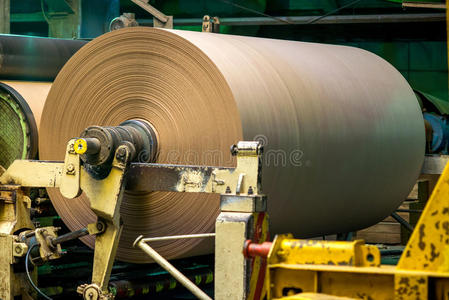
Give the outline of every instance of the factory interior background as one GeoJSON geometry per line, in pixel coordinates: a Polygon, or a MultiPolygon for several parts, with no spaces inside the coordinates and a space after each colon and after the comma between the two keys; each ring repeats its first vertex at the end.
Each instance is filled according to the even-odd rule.
{"type": "MultiPolygon", "coordinates": [[[[448,101],[447,74],[447,49],[445,19],[441,17],[445,12],[442,8],[403,7],[401,1],[362,0],[353,4],[349,1],[306,0],[276,1],[252,1],[236,2],[237,7],[228,1],[150,1],[150,4],[165,14],[174,16],[174,29],[201,31],[201,22],[204,15],[223,17],[220,33],[294,40],[355,46],[372,52],[384,58],[402,73],[412,87],[442,101],[448,101]],[[318,17],[334,11],[333,15],[370,15],[374,18],[378,15],[391,14],[391,21],[362,23],[349,21],[342,24],[335,22],[323,23],[318,20],[308,25],[315,18],[304,18],[299,20],[297,25],[263,16],[291,16],[318,17]],[[426,14],[422,21],[400,19],[414,13],[426,14]],[[258,23],[251,20],[255,18],[264,18],[258,23]],[[231,18],[231,24],[227,25],[226,18],[231,18]],[[402,16],[394,20],[398,13],[402,16]]],[[[130,1],[27,1],[4,1],[4,8],[10,6],[3,17],[2,32],[6,33],[44,37],[86,39],[95,38],[109,30],[110,21],[124,13],[134,13],[136,21],[145,26],[152,26],[152,16],[130,1]]]]}
{"type": "Polygon", "coordinates": [[[449,152],[448,3],[439,0],[0,0],[0,299],[257,299],[449,299],[449,152]]]}

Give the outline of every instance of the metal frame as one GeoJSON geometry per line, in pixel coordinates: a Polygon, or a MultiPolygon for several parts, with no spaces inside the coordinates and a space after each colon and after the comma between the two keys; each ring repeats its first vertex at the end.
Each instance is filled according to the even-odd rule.
{"type": "Polygon", "coordinates": [[[58,187],[62,195],[68,198],[75,198],[83,191],[90,200],[91,208],[98,217],[98,223],[88,225],[88,233],[96,235],[92,283],[79,286],[78,291],[86,299],[112,299],[113,295],[108,292],[108,283],[122,228],[119,209],[125,185],[125,176],[128,182],[127,189],[161,191],[221,193],[221,213],[216,222],[216,282],[220,282],[215,289],[216,299],[245,299],[250,292],[250,284],[256,285],[260,294],[263,284],[263,268],[258,258],[251,265],[242,255],[242,247],[245,240],[252,239],[256,242],[260,242],[267,238],[266,212],[266,198],[261,192],[261,178],[260,174],[262,149],[258,142],[240,142],[231,149],[231,153],[237,156],[237,168],[232,168],[130,163],[131,151],[128,144],[119,145],[115,152],[111,172],[103,179],[96,179],[81,162],[79,151],[74,146],[78,140],[73,139],[68,142],[64,162],[17,160],[0,177],[0,185],[10,184],[19,190],[28,187],[58,187]],[[149,177],[162,180],[148,180],[149,177]]]}
{"type": "Polygon", "coordinates": [[[380,266],[380,257],[379,250],[374,246],[365,245],[361,240],[349,242],[335,242],[312,240],[293,240],[291,235],[281,235],[276,237],[272,244],[266,243],[261,245],[251,244],[246,245],[245,252],[258,256],[267,256],[267,274],[265,284],[268,288],[268,299],[326,299],[340,299],[344,297],[370,299],[448,299],[449,289],[449,163],[441,176],[426,206],[396,267],[388,266],[380,266]]]}

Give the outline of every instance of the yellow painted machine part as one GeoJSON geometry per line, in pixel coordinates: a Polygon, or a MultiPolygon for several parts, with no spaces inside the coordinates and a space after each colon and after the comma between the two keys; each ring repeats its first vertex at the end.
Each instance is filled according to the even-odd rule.
{"type": "Polygon", "coordinates": [[[357,252],[355,245],[357,241],[349,242],[333,242],[294,240],[289,236],[279,236],[275,239],[267,260],[267,270],[266,285],[268,289],[268,299],[334,299],[332,298],[320,298],[316,295],[326,297],[330,295],[360,299],[419,299],[449,299],[449,165],[447,165],[436,186],[396,267],[389,266],[367,267],[362,264],[347,266],[348,259],[357,252]],[[334,263],[339,260],[343,261],[340,265],[334,263]],[[302,293],[312,293],[307,296],[302,293]],[[319,298],[308,297],[314,295],[319,298]]]}
{"type": "Polygon", "coordinates": [[[422,270],[440,272],[449,272],[449,165],[447,165],[435,187],[432,194],[412,235],[397,266],[398,269],[409,270],[422,270]]]}

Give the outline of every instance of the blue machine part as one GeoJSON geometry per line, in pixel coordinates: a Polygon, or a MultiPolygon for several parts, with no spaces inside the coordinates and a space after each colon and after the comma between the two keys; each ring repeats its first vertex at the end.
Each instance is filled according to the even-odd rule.
{"type": "Polygon", "coordinates": [[[423,114],[424,119],[428,121],[431,125],[433,130],[433,137],[432,141],[431,148],[432,153],[437,153],[448,154],[449,142],[449,122],[448,118],[435,114],[427,112],[423,114]]]}

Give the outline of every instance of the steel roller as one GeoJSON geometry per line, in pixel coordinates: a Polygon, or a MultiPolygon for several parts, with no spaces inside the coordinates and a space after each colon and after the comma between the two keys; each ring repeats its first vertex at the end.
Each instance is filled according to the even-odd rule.
{"type": "Polygon", "coordinates": [[[0,78],[10,80],[37,80],[50,81],[54,79],[67,60],[88,41],[76,40],[70,40],[46,38],[25,36],[9,35],[2,34],[0,37],[0,78]]]}
{"type": "MultiPolygon", "coordinates": [[[[150,123],[157,132],[158,150],[157,162],[170,163],[232,166],[234,162],[229,155],[229,146],[239,140],[259,139],[265,143],[263,178],[263,190],[268,196],[271,234],[292,232],[297,238],[356,230],[376,223],[392,212],[405,198],[418,176],[424,155],[425,144],[423,119],[413,91],[399,72],[378,56],[358,48],[195,32],[136,27],[110,32],[92,41],[74,55],[57,76],[45,104],[40,127],[40,159],[62,160],[67,141],[91,125],[114,126],[131,119],[142,119],[150,123]]],[[[149,192],[127,192],[120,211],[125,225],[117,255],[120,260],[135,262],[147,262],[146,257],[132,247],[132,242],[138,235],[159,236],[211,232],[218,212],[218,197],[214,195],[149,192]]],[[[57,212],[72,230],[79,229],[95,219],[84,196],[72,200],[64,199],[57,190],[48,190],[57,212]]],[[[209,241],[189,240],[155,242],[152,246],[166,258],[176,258],[207,253],[213,250],[209,241]]],[[[93,246],[93,238],[82,238],[88,245],[93,246]]]]}

